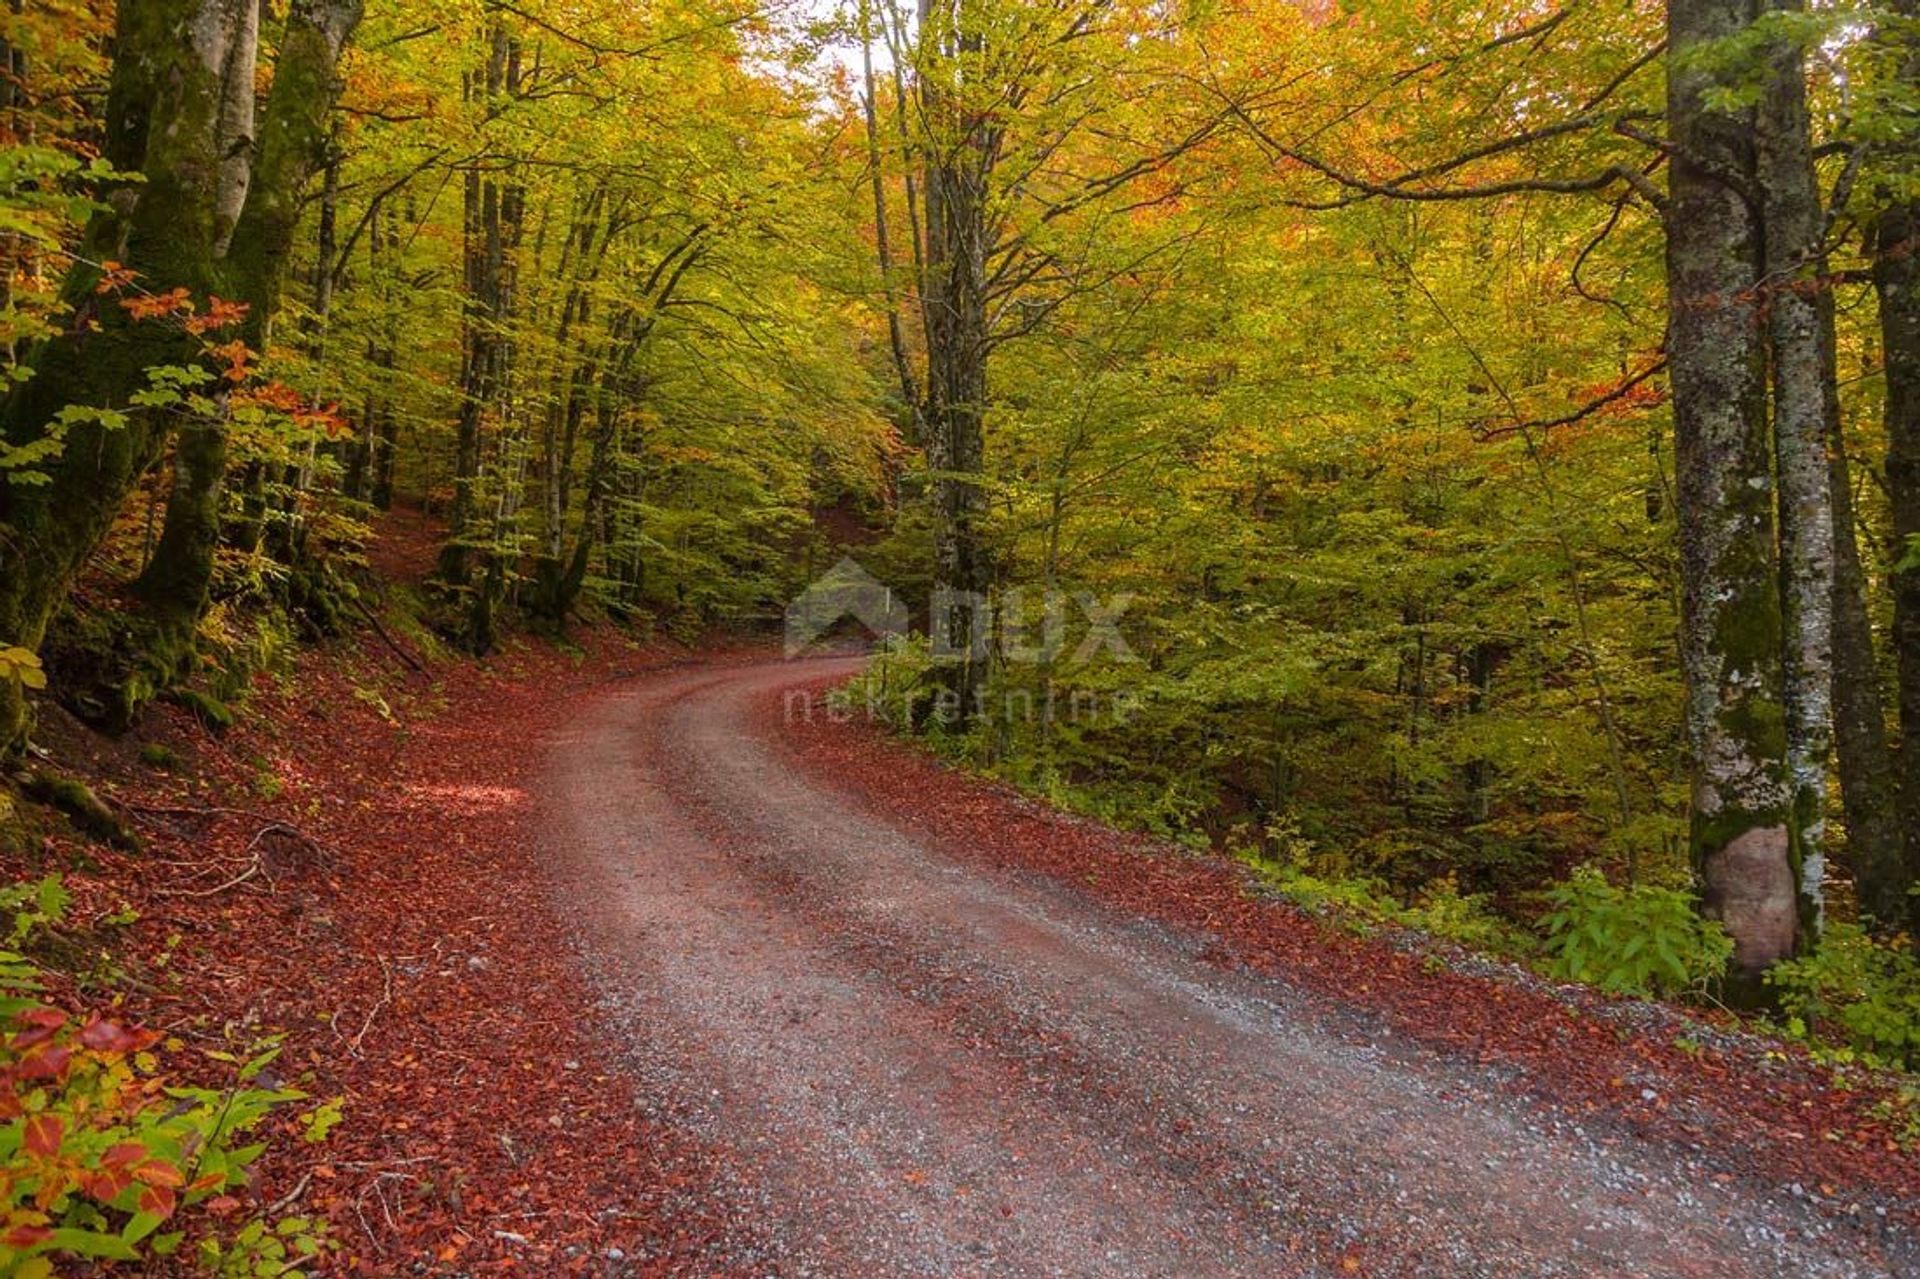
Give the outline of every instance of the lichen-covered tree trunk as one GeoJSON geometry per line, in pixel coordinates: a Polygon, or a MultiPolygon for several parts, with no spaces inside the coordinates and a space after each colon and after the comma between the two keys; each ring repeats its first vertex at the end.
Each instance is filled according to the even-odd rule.
{"type": "MultiPolygon", "coordinates": [[[[252,0],[124,0],[118,9],[107,113],[106,155],[116,168],[145,177],[110,194],[110,209],[92,220],[82,256],[64,286],[74,314],[66,329],[32,355],[33,377],[7,397],[3,430],[16,445],[39,439],[62,412],[72,407],[125,409],[153,367],[192,361],[196,345],[175,325],[135,318],[95,290],[100,260],[115,259],[139,272],[141,285],[154,293],[180,287],[203,299],[215,283],[213,256],[223,159],[218,146],[224,68],[252,0]]],[[[102,539],[126,496],[164,448],[172,423],[164,414],[133,412],[117,427],[86,420],[71,428],[44,485],[0,484],[0,643],[37,648],[81,565],[102,539]]],[[[17,745],[26,730],[25,710],[17,690],[0,684],[0,750],[17,745]]]]}
{"type": "MultiPolygon", "coordinates": [[[[1786,753],[1793,800],[1792,840],[1799,868],[1803,945],[1816,939],[1823,912],[1825,814],[1833,732],[1833,614],[1836,597],[1835,527],[1828,445],[1838,435],[1837,400],[1830,388],[1835,371],[1833,313],[1824,278],[1825,210],[1814,168],[1803,55],[1795,42],[1779,38],[1766,51],[1766,81],[1757,111],[1755,173],[1763,232],[1763,295],[1772,358],[1773,428],[1781,567],[1786,753]]],[[[1763,11],[1799,11],[1801,0],[1763,0],[1763,11]]]]}
{"type": "Polygon", "coordinates": [[[1667,244],[1670,336],[1683,597],[1681,643],[1691,757],[1692,843],[1707,912],[1722,921],[1736,945],[1728,992],[1736,998],[1758,998],[1764,969],[1796,951],[1799,915],[1782,688],[1781,621],[1765,391],[1765,325],[1759,302],[1761,227],[1742,184],[1753,181],[1752,116],[1711,107],[1706,99],[1716,83],[1697,58],[1702,47],[1745,32],[1755,16],[1751,0],[1671,0],[1668,9],[1671,165],[1667,244]]]}

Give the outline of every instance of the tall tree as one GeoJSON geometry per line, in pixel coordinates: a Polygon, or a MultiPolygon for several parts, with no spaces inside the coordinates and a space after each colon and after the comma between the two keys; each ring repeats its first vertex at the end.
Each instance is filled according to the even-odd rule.
{"type": "Polygon", "coordinates": [[[1669,350],[1675,428],[1683,593],[1681,650],[1692,764],[1692,846],[1707,911],[1722,921],[1735,942],[1733,994],[1757,998],[1764,970],[1795,952],[1800,932],[1792,789],[1787,782],[1788,709],[1783,703],[1781,588],[1776,568],[1772,470],[1767,423],[1765,323],[1761,301],[1763,233],[1755,203],[1754,114],[1714,96],[1721,84],[1702,53],[1746,34],[1755,16],[1751,0],[1671,0],[1668,6],[1670,189],[1666,252],[1669,295],[1669,350]]]}
{"type": "Polygon", "coordinates": [[[950,649],[943,673],[963,718],[975,715],[985,678],[990,631],[985,612],[990,576],[982,535],[984,419],[987,403],[989,186],[999,161],[1004,130],[994,115],[994,95],[1007,90],[988,70],[999,49],[990,50],[978,0],[919,0],[920,35],[916,68],[920,113],[926,132],[921,183],[925,212],[925,263],[921,302],[927,358],[925,422],[934,524],[935,578],[942,613],[934,625],[950,649]]]}
{"type": "MultiPolygon", "coordinates": [[[[361,0],[297,0],[289,9],[279,42],[272,85],[257,131],[252,118],[253,70],[250,54],[245,66],[246,110],[234,109],[228,164],[240,171],[227,180],[246,191],[230,229],[220,232],[214,249],[222,294],[247,306],[239,336],[252,351],[265,353],[288,270],[305,187],[325,160],[332,112],[338,92],[337,62],[361,14],[361,0]]],[[[153,683],[164,686],[191,655],[193,634],[206,607],[220,535],[224,484],[228,463],[228,424],[223,415],[199,415],[184,423],[174,449],[174,473],[160,539],[135,588],[145,606],[141,658],[153,683]]],[[[126,689],[118,702],[123,714],[135,710],[144,685],[126,689]]]]}
{"type": "MultiPolygon", "coordinates": [[[[110,208],[95,218],[65,289],[73,319],[32,357],[33,377],[10,395],[4,410],[6,439],[17,448],[64,426],[64,447],[40,485],[6,484],[0,494],[0,641],[35,649],[80,566],[101,540],[132,486],[161,455],[173,433],[173,417],[163,412],[126,412],[154,368],[193,363],[201,345],[183,326],[142,317],[98,293],[103,261],[114,260],[136,272],[140,287],[159,296],[180,288],[200,304],[230,288],[220,258],[248,209],[293,208],[306,167],[291,153],[284,168],[255,174],[248,159],[251,139],[235,133],[250,117],[257,6],[250,0],[127,0],[119,6],[106,120],[106,157],[119,172],[141,175],[110,196],[110,208]]],[[[360,14],[358,0],[316,0],[295,7],[309,16],[323,47],[335,55],[360,14]]],[[[18,690],[0,687],[0,745],[18,743],[26,725],[18,690]]],[[[321,83],[333,83],[330,57],[321,83]]]]}
{"type": "MultiPolygon", "coordinates": [[[[1920,884],[1920,202],[1911,193],[1920,169],[1920,142],[1909,132],[1889,158],[1889,189],[1872,229],[1873,272],[1886,364],[1886,478],[1897,562],[1891,576],[1900,728],[1900,810],[1906,839],[1904,875],[1882,877],[1874,902],[1881,911],[1896,911],[1902,885],[1920,884]]],[[[1920,97],[1920,42],[1914,27],[1920,20],[1920,2],[1895,0],[1899,91],[1920,97]]],[[[1920,935],[1920,895],[1906,894],[1905,905],[1916,935],[1920,935]]]]}

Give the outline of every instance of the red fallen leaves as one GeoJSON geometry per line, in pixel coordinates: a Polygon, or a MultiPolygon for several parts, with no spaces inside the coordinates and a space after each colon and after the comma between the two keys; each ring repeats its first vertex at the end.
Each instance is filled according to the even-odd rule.
{"type": "MultiPolygon", "coordinates": [[[[540,647],[436,673],[437,685],[406,671],[379,642],[305,656],[290,688],[263,678],[242,724],[216,739],[178,708],[161,706],[139,738],[109,744],[73,728],[52,743],[63,761],[96,756],[97,779],[117,800],[161,811],[141,823],[150,851],[140,858],[90,848],[102,871],[69,874],[76,921],[137,909],[116,952],[158,994],[136,991],[123,1015],[200,1044],[229,1022],[287,1035],[276,1073],[315,1100],[344,1097],[344,1119],[322,1144],[308,1144],[298,1116],[282,1124],[252,1200],[235,1194],[202,1205],[209,1214],[243,1215],[298,1189],[291,1213],[328,1216],[344,1251],[329,1272],[384,1277],[405,1273],[563,1275],[604,1273],[609,1247],[626,1253],[622,1273],[684,1273],[718,1226],[684,1207],[710,1175],[707,1153],[687,1147],[637,1114],[613,1046],[594,1039],[594,1004],[544,892],[544,870],[530,837],[538,816],[539,743],[617,671],[660,662],[605,637],[589,637],[587,659],[540,647]],[[323,851],[268,837],[257,846],[267,870],[239,888],[200,898],[164,892],[180,883],[155,867],[244,861],[263,826],[278,819],[323,851]],[[158,736],[193,764],[171,777],[139,764],[139,747],[158,736]],[[285,788],[271,803],[253,792],[264,770],[285,788]],[[401,723],[388,723],[365,690],[375,690],[401,723]]],[[[186,1189],[181,1169],[151,1167],[135,1147],[98,1169],[85,1193],[110,1198],[138,1186],[142,1207],[165,1215],[186,1189]]],[[[150,1046],[141,1033],[102,1019],[74,1037],[125,1052],[150,1046]]],[[[424,536],[400,543],[430,559],[435,539],[424,536]]],[[[209,1064],[204,1084],[225,1083],[232,1067],[209,1064]]]]}
{"type": "Polygon", "coordinates": [[[1418,1042],[1518,1070],[1517,1091],[1551,1105],[1614,1117],[1649,1138],[1716,1146],[1715,1163],[1773,1183],[1798,1182],[1883,1191],[1894,1200],[1893,1212],[1920,1222],[1920,1158],[1899,1149],[1876,1109],[1885,1091],[1860,1084],[1841,1089],[1801,1055],[1769,1060],[1762,1050],[1682,1049],[1604,1015],[1609,1001],[1583,992],[1565,1002],[1546,991],[1428,966],[1425,954],[1398,951],[1385,939],[1354,936],[1287,905],[1253,895],[1244,869],[1222,859],[1199,858],[1049,810],[1002,786],[961,775],[867,723],[787,718],[775,697],[762,708],[770,740],[784,738],[796,762],[857,801],[932,836],[956,860],[1037,870],[1083,886],[1086,892],[1126,912],[1206,931],[1220,940],[1206,952],[1210,962],[1268,971],[1324,998],[1366,1008],[1418,1042]]]}

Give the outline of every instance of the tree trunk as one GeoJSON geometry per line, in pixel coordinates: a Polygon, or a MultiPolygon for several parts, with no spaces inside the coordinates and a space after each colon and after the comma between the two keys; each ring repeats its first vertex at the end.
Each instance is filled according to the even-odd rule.
{"type": "MultiPolygon", "coordinates": [[[[146,177],[111,193],[109,209],[93,218],[81,259],[64,286],[75,316],[67,330],[45,343],[32,359],[33,378],[10,394],[3,413],[6,437],[17,445],[42,438],[61,412],[75,406],[126,409],[131,395],[146,386],[148,368],[192,362],[197,344],[174,324],[134,319],[122,308],[94,294],[100,272],[88,263],[114,258],[140,273],[142,286],[157,294],[178,287],[203,300],[216,284],[212,257],[222,169],[218,143],[223,71],[253,0],[123,0],[116,17],[115,57],[108,99],[106,155],[116,168],[146,177]]],[[[133,487],[164,449],[171,426],[166,414],[131,412],[116,430],[91,421],[74,424],[44,486],[0,485],[0,643],[39,648],[49,619],[133,487]]],[[[27,726],[19,689],[0,681],[0,751],[19,744],[27,726]]]]}
{"type": "MultiPolygon", "coordinates": [[[[439,555],[438,575],[450,588],[466,588],[471,570],[470,526],[475,522],[484,415],[492,394],[495,370],[497,292],[495,264],[499,255],[499,196],[497,184],[477,168],[468,168],[463,186],[464,268],[463,351],[453,465],[453,495],[448,510],[448,538],[439,555]]],[[[504,81],[506,42],[504,28],[494,28],[488,61],[483,71],[466,76],[468,108],[490,111],[504,81]]]]}
{"type": "MultiPolygon", "coordinates": [[[[1836,599],[1835,530],[1829,445],[1837,436],[1833,313],[1825,282],[1825,210],[1813,163],[1803,55],[1795,43],[1780,39],[1768,51],[1767,81],[1757,113],[1755,174],[1764,244],[1763,299],[1772,354],[1773,422],[1782,590],[1786,751],[1793,806],[1791,834],[1799,870],[1803,947],[1817,938],[1823,911],[1825,809],[1833,733],[1833,612],[1836,599]]],[[[1798,11],[1802,0],[1763,0],[1763,10],[1798,11]]]]}
{"type": "Polygon", "coordinates": [[[987,612],[988,570],[978,525],[983,511],[984,413],[987,394],[987,194],[994,159],[988,121],[963,99],[979,89],[961,82],[960,56],[979,52],[980,37],[968,29],[966,9],[960,5],[936,15],[927,0],[921,0],[921,96],[929,137],[923,181],[927,240],[922,312],[927,351],[926,444],[934,522],[936,634],[946,645],[939,673],[953,710],[964,723],[977,715],[987,673],[991,635],[987,612]]]}
{"type": "Polygon", "coordinates": [[[1905,837],[1903,880],[1882,884],[1879,891],[1889,903],[1896,892],[1905,897],[1911,923],[1920,931],[1920,900],[1905,894],[1906,887],[1920,880],[1920,566],[1911,550],[1920,534],[1920,252],[1920,204],[1903,203],[1883,211],[1876,224],[1874,273],[1886,358],[1886,475],[1896,553],[1905,557],[1891,577],[1894,610],[1893,639],[1897,659],[1900,744],[1900,809],[1905,837]]]}
{"type": "MultiPolygon", "coordinates": [[[[246,107],[224,109],[218,147],[223,159],[213,251],[218,292],[249,307],[239,335],[252,351],[266,350],[290,258],[304,189],[326,153],[328,123],[337,93],[336,64],[360,13],[360,0],[305,0],[290,7],[258,140],[228,130],[253,127],[254,62],[258,31],[245,24],[224,73],[243,82],[246,107]],[[229,232],[227,204],[236,189],[244,201],[229,232]],[[235,155],[248,161],[236,176],[232,166],[235,155]]],[[[207,603],[220,536],[223,488],[227,464],[227,425],[222,415],[188,423],[175,450],[174,473],[162,535],[136,587],[145,605],[136,660],[147,676],[114,701],[127,718],[137,712],[144,695],[167,685],[192,655],[193,636],[207,603]]],[[[322,277],[332,274],[323,254],[322,277]]],[[[242,92],[230,82],[225,93],[242,92]]]]}
{"type": "Polygon", "coordinates": [[[920,420],[923,407],[919,386],[908,352],[894,281],[894,267],[878,123],[875,78],[872,55],[871,4],[862,0],[858,16],[862,46],[863,95],[862,99],[869,172],[869,180],[875,220],[875,250],[887,316],[889,345],[907,419],[904,423],[910,443],[921,443],[925,434],[920,420]]]}
{"type": "Polygon", "coordinates": [[[1695,63],[1701,47],[1746,31],[1754,16],[1750,0],[1671,0],[1669,7],[1669,135],[1673,145],[1667,243],[1670,337],[1683,598],[1681,647],[1691,753],[1692,845],[1707,913],[1723,922],[1736,947],[1727,993],[1738,1000],[1758,1000],[1765,969],[1796,951],[1799,909],[1786,762],[1786,711],[1783,704],[1780,591],[1776,566],[1765,391],[1764,324],[1758,301],[1762,244],[1757,214],[1736,184],[1754,178],[1750,116],[1709,107],[1713,76],[1695,63]]]}

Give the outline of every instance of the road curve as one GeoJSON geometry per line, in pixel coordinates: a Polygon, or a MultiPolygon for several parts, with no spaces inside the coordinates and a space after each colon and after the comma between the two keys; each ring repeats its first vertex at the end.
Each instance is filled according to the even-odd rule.
{"type": "Polygon", "coordinates": [[[1704,1159],[1518,1101],[1487,1068],[1404,1043],[1361,1013],[1306,999],[1281,980],[1226,971],[1201,959],[1207,938],[1119,915],[1057,880],[967,867],[797,767],[774,739],[780,689],[854,669],[846,660],[682,669],[620,684],[568,729],[550,758],[548,831],[557,900],[573,921],[608,1024],[628,1052],[638,1102],[713,1151],[732,1172],[711,1189],[731,1227],[711,1248],[711,1272],[843,1275],[1426,1275],[1839,1276],[1895,1274],[1878,1245],[1786,1195],[1717,1181],[1704,1159]]]}

